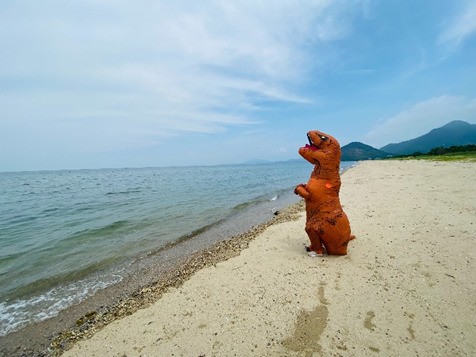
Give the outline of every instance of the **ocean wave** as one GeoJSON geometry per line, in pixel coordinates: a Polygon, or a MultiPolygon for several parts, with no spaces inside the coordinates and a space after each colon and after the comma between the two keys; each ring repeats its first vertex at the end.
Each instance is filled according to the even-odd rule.
{"type": "Polygon", "coordinates": [[[16,331],[29,324],[39,322],[58,315],[63,310],[68,307],[81,302],[98,291],[103,289],[122,280],[122,276],[118,274],[106,277],[102,276],[97,276],[92,279],[83,279],[70,284],[57,286],[42,294],[28,298],[15,300],[11,302],[0,302],[0,336],[4,336],[12,332],[16,331]]]}
{"type": "Polygon", "coordinates": [[[97,228],[86,229],[75,233],[70,237],[69,236],[68,240],[78,240],[98,237],[102,237],[116,233],[121,230],[130,226],[130,222],[126,220],[119,220],[101,227],[97,228]]]}
{"type": "Polygon", "coordinates": [[[218,225],[224,221],[224,219],[221,219],[209,224],[205,225],[186,234],[180,237],[172,242],[167,243],[166,247],[168,247],[172,245],[175,245],[182,242],[193,238],[199,235],[204,233],[214,227],[218,225]]]}
{"type": "Polygon", "coordinates": [[[244,210],[252,206],[258,205],[258,204],[266,202],[269,202],[270,200],[269,196],[258,196],[251,200],[240,203],[236,205],[232,208],[232,211],[237,212],[243,211],[244,210]]]}
{"type": "Polygon", "coordinates": [[[123,195],[136,193],[140,193],[141,191],[141,189],[135,188],[137,189],[133,189],[122,191],[111,191],[106,193],[106,195],[123,195]]]}

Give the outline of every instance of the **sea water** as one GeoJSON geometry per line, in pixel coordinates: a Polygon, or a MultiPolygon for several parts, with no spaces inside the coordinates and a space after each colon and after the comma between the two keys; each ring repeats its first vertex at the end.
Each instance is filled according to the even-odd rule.
{"type": "MultiPolygon", "coordinates": [[[[184,238],[193,239],[197,232],[204,232],[222,222],[231,222],[238,216],[255,215],[260,210],[271,219],[273,212],[299,199],[292,194],[295,184],[307,181],[312,168],[306,161],[289,161],[265,164],[181,167],[0,173],[0,337],[29,324],[55,316],[62,310],[121,280],[126,272],[129,263],[184,238]]],[[[342,168],[351,166],[352,162],[343,162],[342,168]]]]}

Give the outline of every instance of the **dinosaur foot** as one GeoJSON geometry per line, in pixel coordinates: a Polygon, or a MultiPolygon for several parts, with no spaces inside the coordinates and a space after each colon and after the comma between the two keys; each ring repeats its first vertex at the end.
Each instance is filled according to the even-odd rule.
{"type": "Polygon", "coordinates": [[[314,252],[319,256],[320,256],[324,255],[324,251],[323,248],[320,252],[319,249],[317,252],[313,250],[312,246],[306,246],[305,249],[306,252],[311,253],[309,252],[314,252]]]}
{"type": "Polygon", "coordinates": [[[324,253],[323,251],[319,251],[317,252],[312,249],[312,246],[306,246],[305,249],[309,256],[314,257],[320,257],[324,255],[324,253]]]}
{"type": "Polygon", "coordinates": [[[318,253],[314,251],[309,251],[308,254],[311,257],[321,257],[325,254],[321,253],[318,253]]]}

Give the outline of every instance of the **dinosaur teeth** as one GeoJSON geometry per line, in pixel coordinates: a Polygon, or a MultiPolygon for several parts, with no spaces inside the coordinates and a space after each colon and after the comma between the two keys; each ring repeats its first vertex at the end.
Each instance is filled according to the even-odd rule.
{"type": "Polygon", "coordinates": [[[310,145],[306,144],[306,148],[312,149],[313,150],[317,150],[318,148],[317,144],[316,146],[312,139],[310,135],[308,133],[307,135],[309,143],[309,144],[310,145]]]}
{"type": "Polygon", "coordinates": [[[312,140],[311,136],[308,134],[307,133],[308,140],[311,146],[315,145],[312,140]]]}

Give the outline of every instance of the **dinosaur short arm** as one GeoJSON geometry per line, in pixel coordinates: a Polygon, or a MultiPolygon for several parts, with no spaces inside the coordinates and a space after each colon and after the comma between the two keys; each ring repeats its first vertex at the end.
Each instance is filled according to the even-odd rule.
{"type": "Polygon", "coordinates": [[[302,185],[299,185],[295,188],[294,193],[300,196],[305,199],[309,198],[310,194],[307,190],[304,184],[300,184],[302,185]]]}

